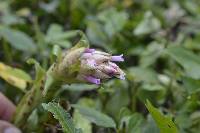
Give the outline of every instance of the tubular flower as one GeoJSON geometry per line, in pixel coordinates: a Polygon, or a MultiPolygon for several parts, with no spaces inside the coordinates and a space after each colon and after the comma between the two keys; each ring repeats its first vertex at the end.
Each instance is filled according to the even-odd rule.
{"type": "Polygon", "coordinates": [[[73,48],[64,54],[63,58],[60,63],[56,66],[56,73],[59,74],[62,79],[67,79],[67,80],[69,84],[69,80],[71,83],[78,82],[85,82],[95,84],[100,84],[102,80],[111,79],[109,78],[115,77],[124,80],[125,78],[125,73],[113,62],[123,62],[124,60],[123,55],[115,56],[111,56],[113,55],[104,52],[93,49],[81,47],[77,48],[73,48]]]}

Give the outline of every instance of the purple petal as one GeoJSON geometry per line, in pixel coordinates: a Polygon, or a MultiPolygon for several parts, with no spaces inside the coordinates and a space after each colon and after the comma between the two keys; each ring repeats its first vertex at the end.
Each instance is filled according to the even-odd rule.
{"type": "Polygon", "coordinates": [[[95,78],[91,76],[86,76],[85,78],[88,82],[93,83],[99,85],[100,83],[100,79],[95,78]]]}
{"type": "Polygon", "coordinates": [[[87,59],[92,57],[92,54],[90,53],[85,53],[82,55],[82,59],[83,58],[87,59]]]}
{"type": "Polygon", "coordinates": [[[96,64],[95,60],[91,59],[88,59],[87,61],[87,65],[92,66],[90,67],[95,67],[96,65],[96,64]]]}
{"type": "Polygon", "coordinates": [[[95,52],[95,49],[86,48],[85,51],[85,53],[91,53],[95,52]]]}
{"type": "Polygon", "coordinates": [[[106,73],[111,76],[115,74],[117,71],[115,68],[108,66],[104,68],[106,73]]]}
{"type": "Polygon", "coordinates": [[[124,80],[125,80],[125,75],[121,75],[120,74],[119,79],[124,80]]]}
{"type": "Polygon", "coordinates": [[[118,69],[120,67],[116,66],[118,65],[112,62],[109,62],[109,65],[115,69],[118,69]]]}
{"type": "Polygon", "coordinates": [[[116,56],[111,56],[111,61],[122,62],[124,61],[123,54],[116,56]]]}

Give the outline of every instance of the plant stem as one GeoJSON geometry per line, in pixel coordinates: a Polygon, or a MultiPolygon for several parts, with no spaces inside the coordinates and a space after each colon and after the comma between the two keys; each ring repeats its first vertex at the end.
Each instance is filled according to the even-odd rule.
{"type": "MultiPolygon", "coordinates": [[[[48,74],[51,74],[53,72],[51,67],[41,78],[32,86],[31,90],[29,90],[22,99],[17,107],[16,112],[14,117],[13,122],[16,126],[22,129],[26,128],[25,127],[25,124],[29,116],[35,108],[39,105],[46,99],[47,99],[46,96],[48,94],[44,94],[44,87],[46,90],[54,89],[61,86],[61,83],[54,79],[52,81],[48,86],[46,89],[45,86],[48,81],[48,74]]],[[[53,98],[49,98],[50,101],[53,98]]]]}

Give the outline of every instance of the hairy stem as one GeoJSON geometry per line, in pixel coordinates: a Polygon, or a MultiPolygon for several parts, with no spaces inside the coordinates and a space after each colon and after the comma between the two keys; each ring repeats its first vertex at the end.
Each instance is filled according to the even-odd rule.
{"type": "MultiPolygon", "coordinates": [[[[26,123],[29,116],[35,108],[43,102],[47,98],[46,96],[48,95],[46,91],[46,94],[45,91],[51,90],[55,89],[56,86],[56,88],[61,86],[61,83],[54,79],[52,79],[50,83],[46,86],[45,86],[49,80],[49,76],[48,75],[53,73],[53,71],[52,67],[39,79],[38,80],[35,84],[34,83],[31,89],[25,95],[22,99],[17,107],[16,112],[14,117],[13,122],[16,126],[22,129],[26,128],[25,127],[25,123],[26,123]],[[44,87],[48,87],[46,88],[44,87]],[[45,88],[45,90],[43,89],[45,88]]],[[[48,98],[50,100],[53,98],[48,98]]]]}

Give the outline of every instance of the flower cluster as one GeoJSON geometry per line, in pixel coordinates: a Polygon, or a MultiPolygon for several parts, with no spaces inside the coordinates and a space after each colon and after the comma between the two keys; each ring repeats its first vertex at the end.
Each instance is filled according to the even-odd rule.
{"type": "Polygon", "coordinates": [[[121,79],[125,79],[125,74],[114,62],[124,62],[123,55],[115,56],[111,56],[113,55],[104,52],[78,45],[76,45],[76,46],[70,49],[63,54],[63,57],[59,62],[55,63],[55,66],[53,70],[54,75],[53,77],[63,81],[66,83],[76,83],[85,82],[95,84],[99,84],[104,80],[114,77],[121,79]]]}
{"type": "Polygon", "coordinates": [[[124,62],[123,55],[115,56],[110,55],[110,54],[92,49],[86,48],[80,58],[80,62],[81,61],[79,73],[77,77],[79,80],[84,81],[95,84],[100,84],[101,82],[101,80],[109,79],[113,77],[116,77],[123,80],[124,78],[125,80],[125,74],[114,62],[124,62]]]}

